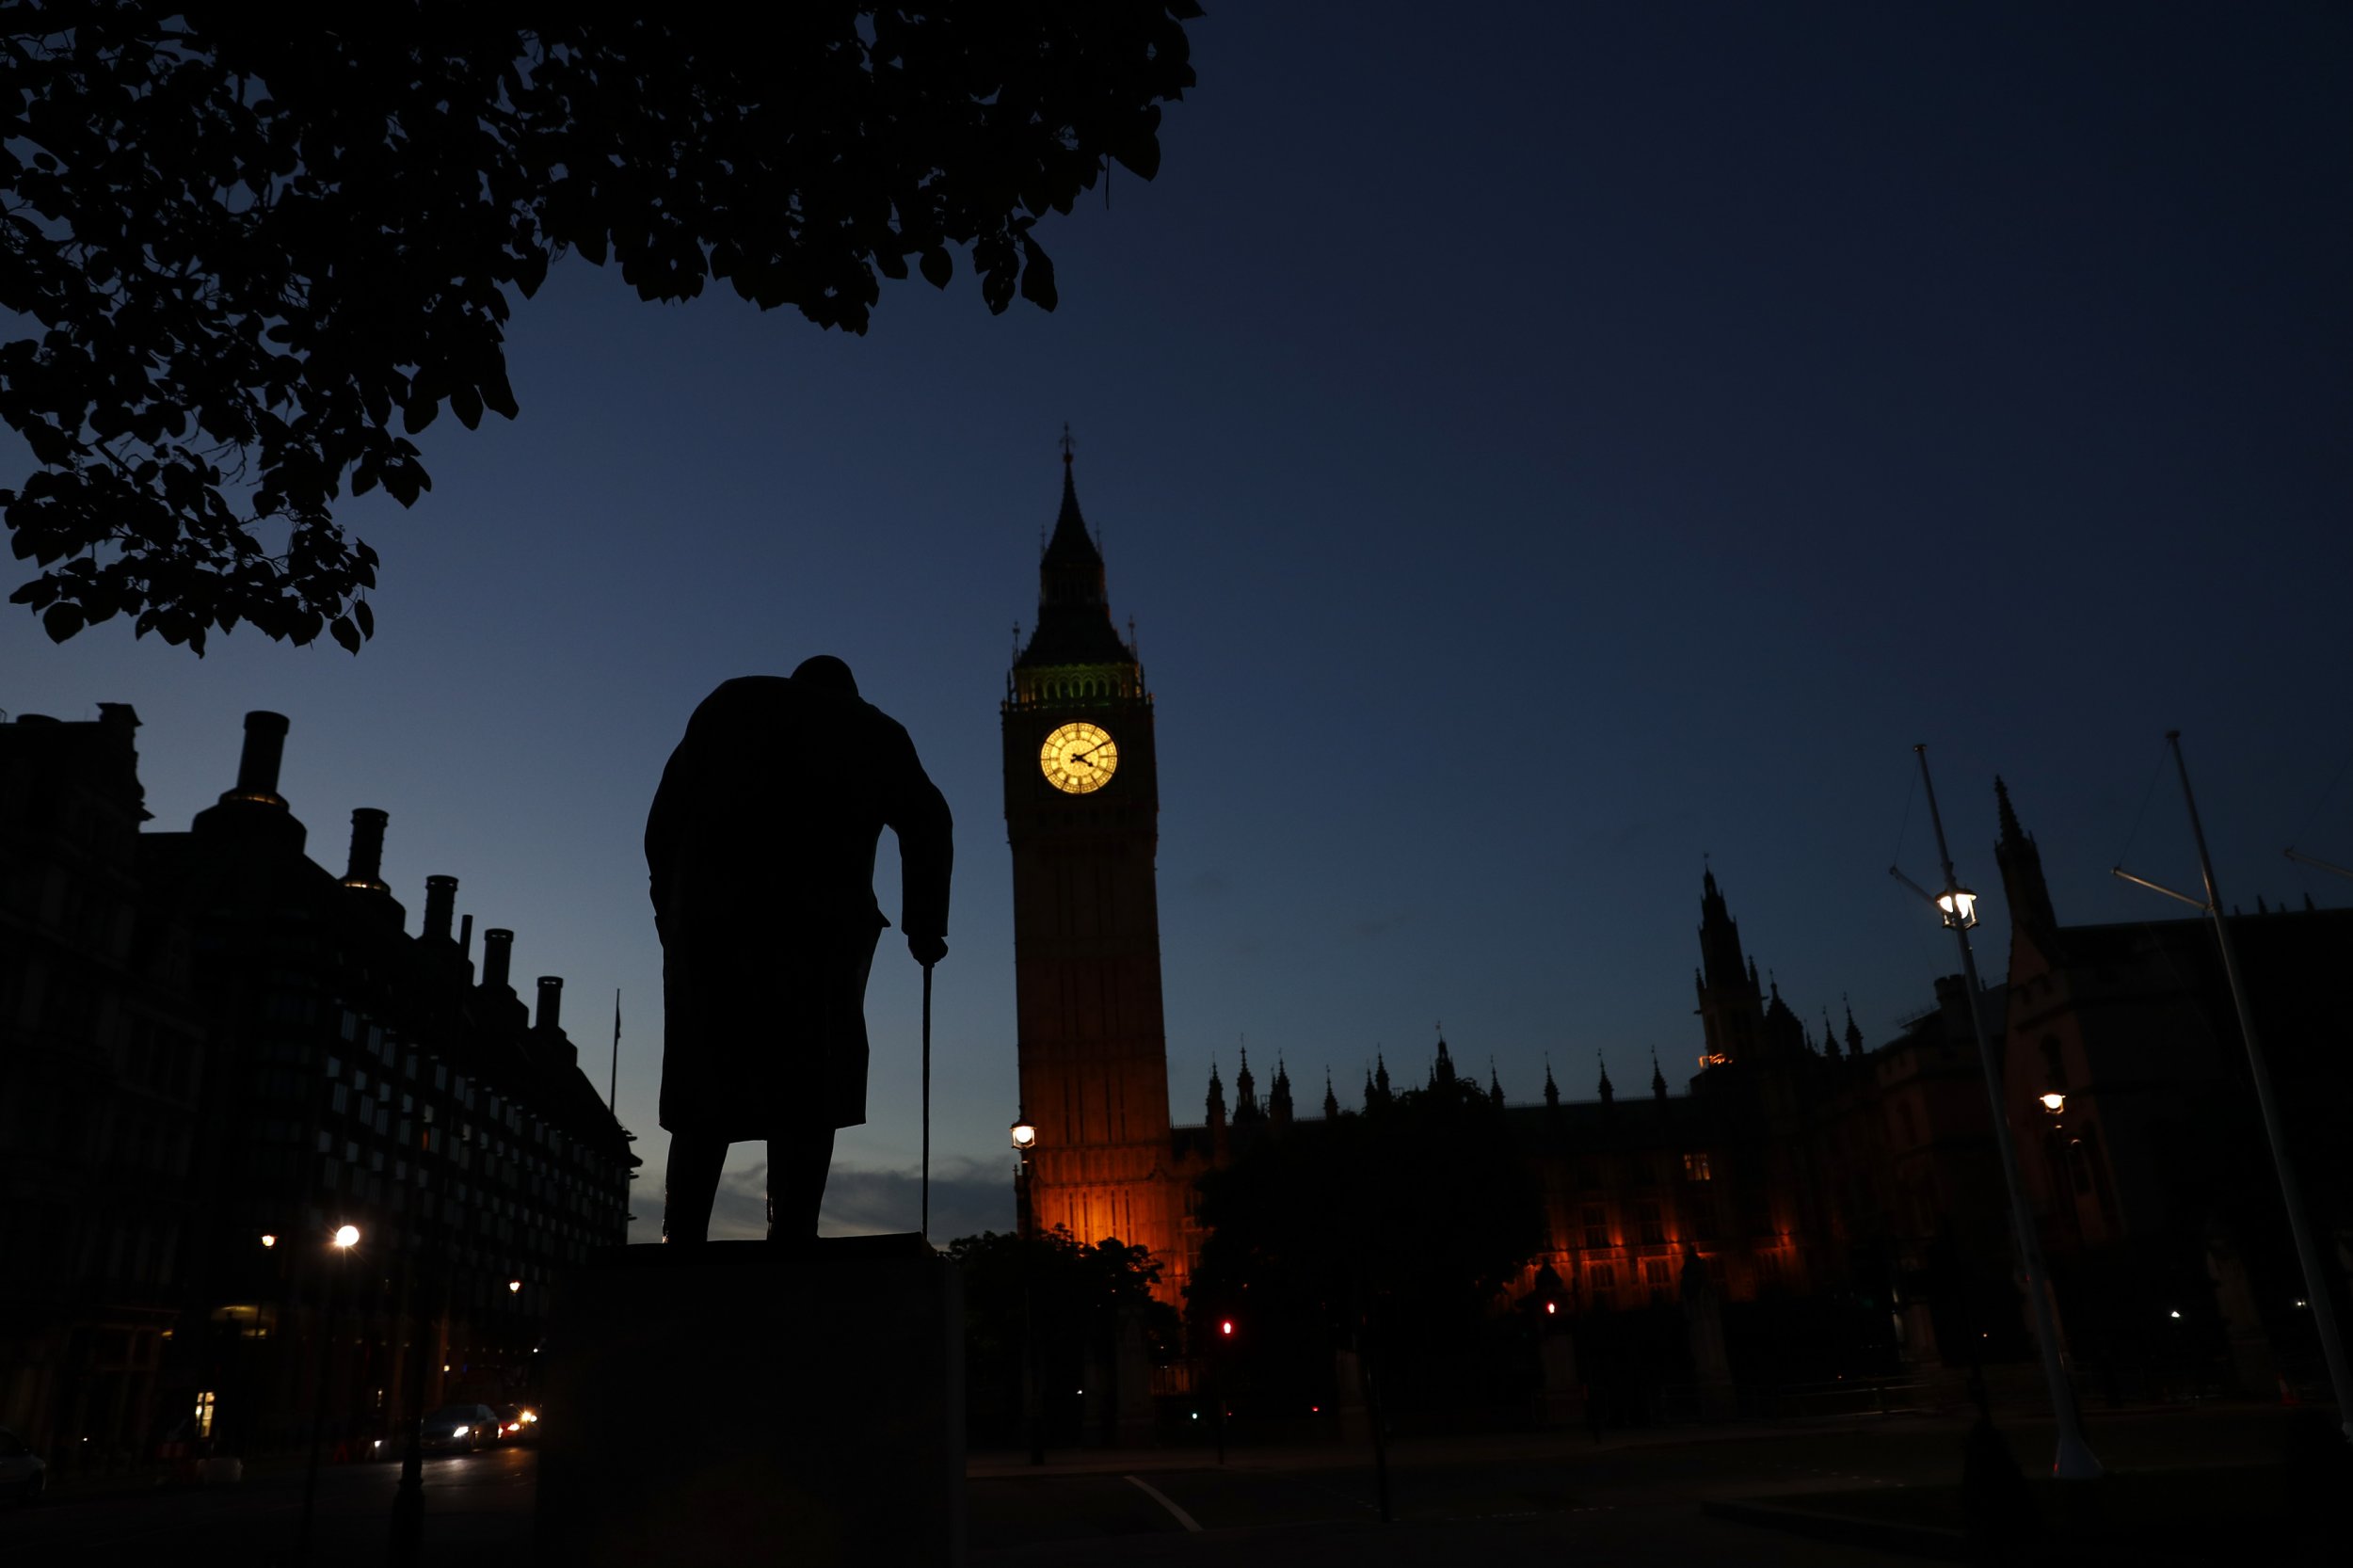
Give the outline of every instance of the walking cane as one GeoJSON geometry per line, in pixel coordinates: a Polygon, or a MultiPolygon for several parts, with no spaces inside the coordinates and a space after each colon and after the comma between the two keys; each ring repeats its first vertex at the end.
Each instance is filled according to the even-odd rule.
{"type": "Polygon", "coordinates": [[[921,1133],[920,1232],[928,1242],[929,1100],[930,1096],[931,1053],[932,966],[925,963],[923,969],[921,1025],[921,1133]]]}

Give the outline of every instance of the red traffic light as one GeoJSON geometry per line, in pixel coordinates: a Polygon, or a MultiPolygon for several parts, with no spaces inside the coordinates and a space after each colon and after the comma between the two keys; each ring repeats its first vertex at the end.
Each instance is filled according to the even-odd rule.
{"type": "Polygon", "coordinates": [[[1226,1336],[1231,1336],[1235,1331],[1235,1324],[1231,1319],[1222,1320],[1219,1326],[1221,1335],[1226,1336]]]}

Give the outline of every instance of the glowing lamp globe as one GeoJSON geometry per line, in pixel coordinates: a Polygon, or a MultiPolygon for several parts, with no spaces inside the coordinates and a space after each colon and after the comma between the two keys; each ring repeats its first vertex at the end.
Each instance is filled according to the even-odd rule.
{"type": "Polygon", "coordinates": [[[1977,895],[1964,888],[1955,887],[1937,896],[1936,903],[1943,914],[1943,923],[1947,927],[1966,930],[1978,923],[1975,909],[1977,895]]]}
{"type": "Polygon", "coordinates": [[[1011,1146],[1017,1150],[1026,1151],[1036,1145],[1036,1128],[1025,1119],[1016,1120],[1010,1128],[1011,1146]]]}
{"type": "Polygon", "coordinates": [[[342,1249],[347,1249],[356,1244],[361,1237],[358,1227],[350,1224],[344,1224],[335,1231],[332,1240],[335,1246],[342,1249]]]}

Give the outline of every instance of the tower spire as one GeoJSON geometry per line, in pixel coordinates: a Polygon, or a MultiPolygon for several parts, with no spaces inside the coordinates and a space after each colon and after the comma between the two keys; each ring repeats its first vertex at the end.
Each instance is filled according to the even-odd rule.
{"type": "Polygon", "coordinates": [[[2045,936],[2056,932],[2057,921],[2034,840],[2022,829],[2003,780],[1997,776],[1994,782],[2000,828],[1995,854],[2014,930],[2045,936]]]}
{"type": "Polygon", "coordinates": [[[1074,448],[1066,425],[1062,443],[1063,477],[1059,508],[1053,529],[1041,552],[1039,610],[1034,631],[1016,661],[1016,667],[1088,665],[1133,665],[1135,660],[1111,619],[1103,559],[1081,511],[1075,486],[1074,448]]]}
{"type": "Polygon", "coordinates": [[[1712,1065],[1732,1063],[1763,1044],[1765,1002],[1753,960],[1745,960],[1738,928],[1709,866],[1703,875],[1702,918],[1698,933],[1703,964],[1694,980],[1705,1044],[1704,1060],[1712,1065]]]}

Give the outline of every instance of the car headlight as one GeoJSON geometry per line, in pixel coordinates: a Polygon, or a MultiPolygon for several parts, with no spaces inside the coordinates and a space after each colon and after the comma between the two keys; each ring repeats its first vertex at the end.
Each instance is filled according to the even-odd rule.
{"type": "Polygon", "coordinates": [[[472,1430],[471,1426],[462,1425],[454,1429],[452,1436],[464,1436],[469,1434],[472,1430]]]}

